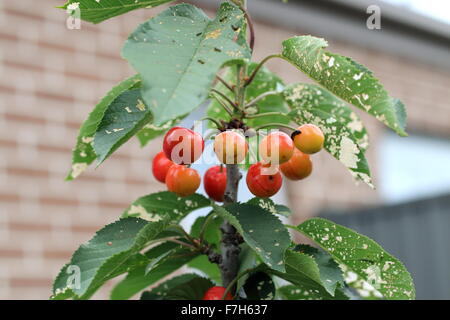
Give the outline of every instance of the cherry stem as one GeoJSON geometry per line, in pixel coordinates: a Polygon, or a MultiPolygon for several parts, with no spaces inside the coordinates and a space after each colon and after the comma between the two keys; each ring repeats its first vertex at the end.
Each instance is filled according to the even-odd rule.
{"type": "Polygon", "coordinates": [[[250,107],[254,105],[260,101],[268,96],[273,95],[277,95],[281,92],[273,90],[275,91],[268,91],[260,95],[249,102],[245,107],[245,108],[250,107]]]}
{"type": "Polygon", "coordinates": [[[197,250],[198,249],[194,246],[188,243],[178,240],[181,237],[174,236],[176,237],[168,237],[157,239],[156,240],[146,244],[147,245],[148,245],[156,243],[161,243],[166,241],[176,243],[186,247],[188,247],[191,249],[197,250]]]}
{"type": "Polygon", "coordinates": [[[254,128],[254,130],[258,131],[259,130],[268,127],[276,126],[277,127],[283,127],[291,130],[296,131],[297,129],[289,125],[280,123],[268,123],[254,128]]]}
{"type": "Polygon", "coordinates": [[[168,238],[170,239],[166,239],[166,241],[171,242],[182,245],[183,246],[189,248],[193,250],[198,250],[198,248],[193,245],[187,243],[173,238],[168,238]]]}
{"type": "Polygon", "coordinates": [[[193,243],[193,238],[186,232],[182,226],[174,224],[175,225],[171,225],[171,227],[175,228],[181,231],[184,236],[191,242],[193,243]]]}
{"type": "Polygon", "coordinates": [[[271,116],[283,116],[287,118],[288,117],[285,113],[277,112],[268,112],[266,113],[262,113],[251,115],[247,115],[246,118],[250,119],[262,117],[271,116]]]}
{"type": "Polygon", "coordinates": [[[224,109],[232,118],[233,116],[233,112],[224,102],[220,100],[218,95],[217,95],[212,92],[211,92],[213,97],[224,109]]]}
{"type": "Polygon", "coordinates": [[[231,85],[226,82],[223,78],[218,75],[216,75],[217,80],[218,80],[228,89],[232,92],[234,92],[234,90],[231,85]]]}
{"type": "Polygon", "coordinates": [[[214,93],[220,96],[225,100],[235,109],[239,109],[235,102],[231,101],[231,99],[225,95],[225,94],[220,91],[215,89],[211,89],[211,93],[214,93]]]}
{"type": "Polygon", "coordinates": [[[217,127],[219,129],[223,128],[222,124],[220,123],[216,120],[210,117],[204,117],[199,120],[201,121],[208,120],[214,123],[217,127]]]}
{"type": "Polygon", "coordinates": [[[258,64],[244,85],[244,87],[248,86],[254,79],[259,71],[266,62],[273,58],[284,58],[280,55],[278,54],[274,54],[266,57],[258,64]]]}

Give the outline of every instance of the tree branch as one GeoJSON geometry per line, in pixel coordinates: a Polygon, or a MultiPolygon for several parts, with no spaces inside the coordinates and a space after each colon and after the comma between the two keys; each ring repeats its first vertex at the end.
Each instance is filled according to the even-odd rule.
{"type": "MultiPolygon", "coordinates": [[[[219,265],[222,277],[222,285],[227,288],[231,282],[236,278],[239,266],[240,241],[240,237],[235,228],[228,222],[224,222],[221,228],[223,234],[221,247],[222,257],[221,261],[219,265]]],[[[225,205],[236,202],[237,201],[238,187],[239,182],[242,177],[238,165],[232,164],[227,164],[227,185],[225,193],[225,205]]]]}

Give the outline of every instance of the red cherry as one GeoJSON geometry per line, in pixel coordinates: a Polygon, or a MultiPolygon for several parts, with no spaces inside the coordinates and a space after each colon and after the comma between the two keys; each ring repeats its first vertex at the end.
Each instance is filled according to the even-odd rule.
{"type": "Polygon", "coordinates": [[[188,196],[194,194],[200,185],[201,179],[199,174],[195,169],[189,168],[183,165],[174,164],[170,168],[167,173],[166,178],[166,185],[169,191],[173,192],[181,196],[188,196]]]}
{"type": "MultiPolygon", "coordinates": [[[[209,288],[204,295],[203,300],[222,300],[222,298],[226,290],[226,288],[219,286],[209,288]]],[[[233,298],[229,291],[223,300],[233,300],[233,298]]]]}
{"type": "Polygon", "coordinates": [[[224,202],[224,196],[226,188],[227,181],[226,168],[219,166],[213,166],[207,170],[204,176],[204,187],[206,192],[210,198],[218,202],[224,202]]]}
{"type": "Polygon", "coordinates": [[[256,163],[251,166],[248,171],[246,179],[247,185],[252,194],[258,197],[270,197],[277,193],[280,189],[282,185],[282,178],[280,173],[276,168],[272,166],[268,167],[264,166],[260,163],[256,163]],[[276,172],[273,171],[276,170],[276,172]]]}
{"type": "Polygon", "coordinates": [[[154,158],[152,162],[152,171],[155,178],[159,181],[163,183],[165,183],[165,179],[168,171],[170,168],[174,163],[169,159],[168,159],[163,151],[160,151],[154,158]]]}
{"type": "Polygon", "coordinates": [[[289,161],[280,165],[280,168],[282,172],[288,179],[293,180],[300,180],[305,178],[309,176],[312,172],[313,166],[311,159],[309,155],[302,152],[296,148],[295,149],[294,154],[289,161]]]}
{"type": "Polygon", "coordinates": [[[291,137],[283,132],[273,132],[263,138],[259,146],[259,151],[261,158],[264,163],[269,163],[275,165],[281,164],[288,161],[291,157],[294,151],[294,144],[291,137]]]}
{"type": "Polygon", "coordinates": [[[172,161],[177,164],[191,164],[197,160],[201,155],[204,149],[204,140],[200,134],[189,129],[180,127],[172,127],[166,134],[163,141],[163,150],[167,157],[172,161]]]}

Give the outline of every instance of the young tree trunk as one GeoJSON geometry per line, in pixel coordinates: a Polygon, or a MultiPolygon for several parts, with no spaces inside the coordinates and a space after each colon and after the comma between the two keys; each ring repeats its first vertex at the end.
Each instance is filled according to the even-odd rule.
{"type": "MultiPolygon", "coordinates": [[[[233,279],[237,276],[239,265],[239,255],[240,251],[239,242],[239,236],[235,228],[229,222],[224,222],[221,228],[223,234],[221,247],[222,257],[221,262],[219,266],[221,271],[223,286],[227,287],[233,279]]],[[[238,165],[226,165],[227,173],[227,185],[225,193],[224,205],[229,204],[237,201],[238,187],[239,182],[242,177],[238,165]]]]}

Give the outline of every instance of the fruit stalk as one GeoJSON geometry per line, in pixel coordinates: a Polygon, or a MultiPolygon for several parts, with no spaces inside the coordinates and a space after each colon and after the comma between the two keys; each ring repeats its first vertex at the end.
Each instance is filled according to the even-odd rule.
{"type": "MultiPolygon", "coordinates": [[[[221,249],[222,257],[221,262],[219,265],[222,277],[222,285],[226,287],[236,278],[239,266],[240,238],[235,228],[228,222],[224,222],[221,229],[223,235],[222,238],[221,249]]],[[[227,173],[227,185],[225,193],[224,202],[225,205],[236,202],[237,201],[238,187],[239,182],[242,177],[238,165],[232,164],[226,165],[227,173]]]]}

